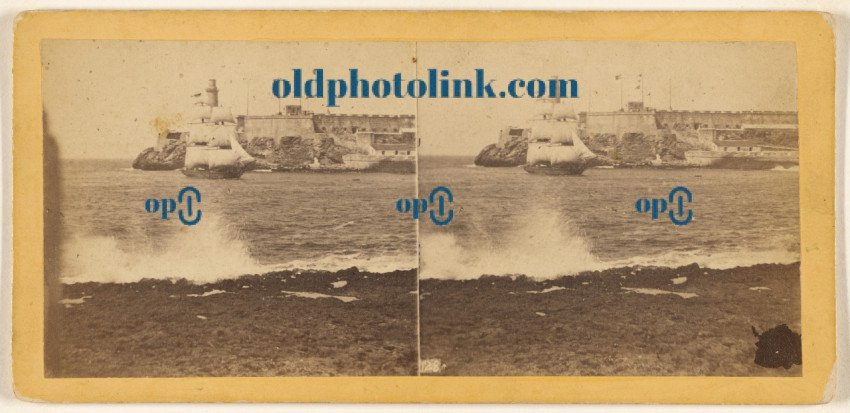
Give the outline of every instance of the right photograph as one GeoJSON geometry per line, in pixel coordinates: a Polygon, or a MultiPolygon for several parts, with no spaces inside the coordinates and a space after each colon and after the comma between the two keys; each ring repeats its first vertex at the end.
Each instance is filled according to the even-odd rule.
{"type": "Polygon", "coordinates": [[[500,85],[521,78],[531,99],[418,99],[417,112],[419,196],[426,197],[433,191],[449,192],[449,221],[419,219],[419,305],[420,375],[463,376],[801,376],[800,221],[796,61],[795,44],[774,42],[679,43],[560,41],[504,43],[417,43],[416,77],[425,79],[432,68],[452,68],[453,73],[472,73],[500,85]]]}

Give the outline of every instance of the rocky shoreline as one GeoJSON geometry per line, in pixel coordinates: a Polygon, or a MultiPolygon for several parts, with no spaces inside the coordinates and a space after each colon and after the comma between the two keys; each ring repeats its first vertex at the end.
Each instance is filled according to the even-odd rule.
{"type": "Polygon", "coordinates": [[[627,267],[548,280],[537,280],[522,276],[489,276],[468,280],[420,280],[421,357],[431,369],[427,374],[470,376],[513,375],[600,375],[779,376],[800,376],[801,366],[770,368],[754,363],[758,338],[754,337],[753,328],[760,333],[785,324],[794,332],[800,332],[800,264],[768,264],[721,270],[705,269],[695,265],[677,268],[627,267]]]}
{"type": "MultiPolygon", "coordinates": [[[[330,168],[343,166],[343,156],[347,154],[356,153],[352,148],[336,144],[334,138],[326,134],[315,134],[307,137],[286,137],[277,141],[271,138],[255,138],[249,141],[240,138],[239,143],[256,161],[250,168],[255,169],[292,169],[305,168],[314,163],[318,160],[320,166],[330,168]]],[[[185,143],[178,139],[169,140],[159,149],[152,147],[147,148],[137,155],[131,166],[135,169],[154,171],[181,169],[185,164],[185,143]]]]}
{"type": "Polygon", "coordinates": [[[63,285],[62,301],[55,303],[58,365],[45,366],[49,377],[148,377],[211,376],[361,376],[416,375],[416,270],[370,273],[351,269],[336,271],[280,271],[199,285],[182,280],[144,280],[132,283],[81,283],[63,285]]]}
{"type": "MultiPolygon", "coordinates": [[[[597,155],[591,166],[642,167],[662,168],[673,167],[699,167],[686,164],[685,151],[709,149],[700,141],[697,131],[663,130],[660,136],[637,133],[625,133],[619,137],[614,134],[593,134],[582,139],[586,146],[597,155]]],[[[519,136],[508,137],[502,145],[492,144],[485,146],[475,158],[475,165],[489,167],[513,167],[525,164],[528,145],[526,138],[519,136]]],[[[790,135],[786,132],[761,132],[741,133],[728,132],[726,138],[735,139],[747,139],[769,145],[774,144],[797,147],[796,135],[790,135]]],[[[732,169],[750,169],[747,162],[743,167],[737,167],[732,169]]]]}
{"type": "MultiPolygon", "coordinates": [[[[249,170],[270,170],[274,172],[316,173],[360,172],[374,172],[404,174],[415,174],[416,167],[415,162],[382,161],[370,167],[362,169],[352,168],[343,163],[343,156],[355,152],[350,148],[336,144],[333,138],[325,135],[318,135],[310,138],[292,137],[283,139],[278,143],[269,138],[256,138],[248,142],[240,141],[246,151],[255,158],[255,162],[248,166],[249,170]]],[[[149,171],[161,171],[182,169],[185,161],[185,143],[179,140],[170,140],[159,150],[153,147],[144,150],[133,160],[132,168],[149,171]]]]}
{"type": "MultiPolygon", "coordinates": [[[[466,280],[421,279],[419,285],[422,374],[459,375],[615,375],[800,376],[802,365],[794,363],[785,367],[756,361],[756,334],[781,330],[784,324],[791,333],[801,332],[799,264],[767,264],[719,270],[692,265],[678,268],[652,267],[624,267],[541,281],[524,276],[487,276],[466,280]]],[[[184,280],[146,280],[123,284],[90,282],[64,285],[60,300],[54,304],[57,363],[45,367],[49,377],[118,377],[364,375],[415,375],[417,371],[416,269],[374,274],[353,268],[337,271],[280,271],[197,285],[184,280]]]]}

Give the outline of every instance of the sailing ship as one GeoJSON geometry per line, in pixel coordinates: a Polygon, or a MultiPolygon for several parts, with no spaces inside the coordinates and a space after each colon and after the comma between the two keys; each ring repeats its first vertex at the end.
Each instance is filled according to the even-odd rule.
{"type": "Polygon", "coordinates": [[[557,175],[581,175],[588,166],[588,160],[596,156],[584,144],[580,138],[579,120],[571,105],[560,100],[560,98],[550,99],[537,99],[537,112],[535,116],[530,122],[531,133],[529,139],[526,163],[523,168],[528,172],[534,174],[557,175]]]}
{"type": "Polygon", "coordinates": [[[187,126],[186,150],[184,167],[182,171],[185,176],[212,179],[239,179],[255,160],[237,141],[237,126],[229,107],[218,106],[218,90],[213,78],[206,89],[206,100],[195,104],[196,112],[192,120],[187,126]]]}

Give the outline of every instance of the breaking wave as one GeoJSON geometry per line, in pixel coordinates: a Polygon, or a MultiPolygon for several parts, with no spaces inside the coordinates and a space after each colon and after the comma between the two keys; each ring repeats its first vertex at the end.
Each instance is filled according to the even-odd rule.
{"type": "Polygon", "coordinates": [[[793,237],[777,240],[775,247],[754,250],[736,249],[679,251],[614,260],[602,260],[592,253],[591,243],[564,216],[552,211],[533,211],[525,214],[500,238],[483,241],[477,238],[475,243],[460,240],[455,235],[446,233],[424,235],[421,241],[421,278],[452,279],[472,279],[487,275],[513,275],[520,274],[539,279],[550,279],[562,276],[576,275],[582,272],[629,267],[664,267],[675,268],[696,263],[702,268],[725,269],[763,264],[790,264],[800,261],[799,244],[793,237]]]}
{"type": "Polygon", "coordinates": [[[135,282],[145,278],[164,279],[175,279],[184,278],[193,282],[202,283],[263,271],[263,267],[250,255],[246,245],[212,214],[204,214],[205,225],[181,228],[177,233],[156,247],[151,242],[131,250],[124,249],[118,239],[108,236],[78,236],[70,239],[62,251],[62,279],[65,283],[88,282],[107,282],[122,283],[135,282]]]}
{"type": "Polygon", "coordinates": [[[561,275],[603,269],[605,265],[590,252],[590,245],[582,235],[578,233],[572,225],[559,214],[548,211],[524,214],[516,221],[512,229],[498,239],[492,239],[478,243],[473,246],[461,244],[453,234],[436,234],[424,236],[420,243],[421,261],[420,277],[426,278],[470,279],[484,275],[523,274],[537,278],[553,278],[561,275]]]}
{"type": "Polygon", "coordinates": [[[204,225],[183,228],[155,247],[151,241],[140,247],[127,248],[119,239],[109,236],[78,236],[70,238],[62,250],[62,282],[67,283],[91,282],[112,283],[130,283],[146,279],[183,279],[200,284],[251,274],[258,274],[283,270],[313,270],[336,271],[352,267],[369,272],[390,272],[395,270],[417,268],[417,256],[403,256],[386,255],[371,257],[363,254],[332,255],[314,259],[302,259],[276,264],[262,264],[251,255],[247,243],[213,214],[207,213],[204,217],[204,225]]]}

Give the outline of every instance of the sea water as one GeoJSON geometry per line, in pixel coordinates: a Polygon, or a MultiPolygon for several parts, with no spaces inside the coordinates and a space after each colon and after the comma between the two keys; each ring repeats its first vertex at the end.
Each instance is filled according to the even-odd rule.
{"type": "Polygon", "coordinates": [[[394,208],[396,199],[415,195],[415,175],[351,173],[247,173],[237,180],[212,180],[187,178],[179,171],[133,171],[130,160],[65,160],[59,166],[60,193],[47,195],[58,198],[62,229],[53,236],[61,237],[61,278],[66,282],[96,281],[103,282],[131,282],[146,278],[185,278],[194,282],[211,282],[219,279],[282,269],[311,269],[334,270],[355,266],[365,271],[382,272],[417,267],[416,224],[410,217],[398,214],[394,208]],[[176,215],[167,220],[145,211],[145,199],[175,198],[180,189],[190,185],[200,189],[202,219],[193,227],[181,224],[176,215]]]}
{"type": "Polygon", "coordinates": [[[674,267],[695,263],[705,267],[722,269],[766,263],[792,263],[800,260],[799,175],[797,171],[750,171],[711,169],[589,169],[581,176],[554,176],[532,175],[517,167],[502,168],[468,167],[471,159],[456,157],[424,157],[419,160],[420,191],[425,193],[438,184],[452,189],[454,196],[454,219],[450,225],[439,227],[423,222],[421,226],[421,278],[474,278],[486,274],[521,274],[538,278],[549,278],[586,271],[638,265],[674,267]],[[654,222],[650,215],[636,212],[635,203],[639,198],[665,198],[676,186],[685,186],[693,195],[693,220],[685,226],[673,225],[664,213],[654,222]]]}
{"type": "Polygon", "coordinates": [[[454,219],[447,226],[436,226],[427,219],[417,223],[394,209],[398,198],[415,196],[416,176],[378,173],[245,173],[240,180],[211,180],[186,178],[178,171],[141,171],[131,169],[129,160],[77,160],[60,162],[58,192],[46,196],[58,200],[62,228],[47,235],[59,238],[61,278],[66,282],[131,282],[146,278],[184,278],[197,283],[282,269],[337,270],[355,266],[365,271],[382,272],[419,267],[422,278],[473,278],[488,274],[523,274],[538,278],[549,278],[591,270],[638,265],[671,267],[692,264],[721,269],[765,263],[792,263],[800,260],[798,171],[747,171],[704,169],[589,169],[581,176],[545,176],[528,174],[521,168],[470,168],[471,159],[464,157],[424,157],[419,160],[419,194],[427,194],[434,186],[445,186],[454,193],[454,219]],[[144,211],[146,198],[175,198],[179,190],[189,184],[201,190],[203,219],[192,227],[144,211]],[[662,216],[656,221],[634,210],[638,198],[664,198],[676,186],[686,186],[693,194],[693,221],[678,227],[662,216]]]}

